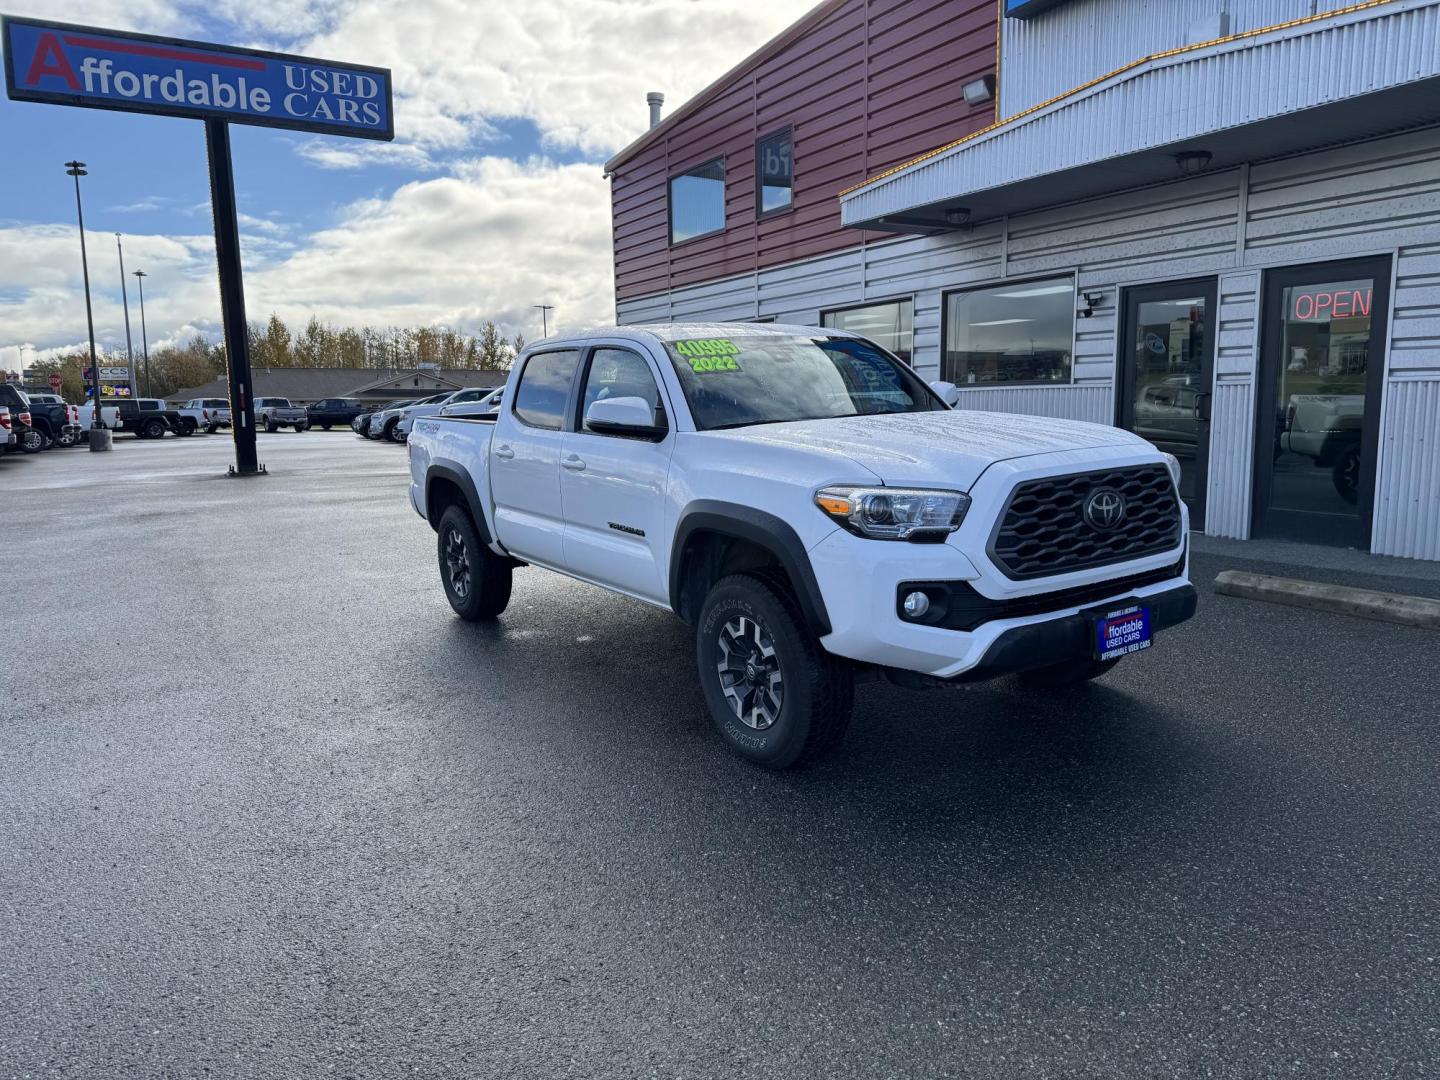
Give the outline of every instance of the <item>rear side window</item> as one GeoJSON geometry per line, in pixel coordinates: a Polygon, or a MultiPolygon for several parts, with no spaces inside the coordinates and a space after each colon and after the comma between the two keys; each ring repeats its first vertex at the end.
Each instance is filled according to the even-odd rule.
{"type": "Polygon", "coordinates": [[[518,420],[530,426],[559,431],[563,425],[563,415],[578,362],[579,350],[559,350],[535,354],[526,363],[516,391],[513,411],[518,420]]]}

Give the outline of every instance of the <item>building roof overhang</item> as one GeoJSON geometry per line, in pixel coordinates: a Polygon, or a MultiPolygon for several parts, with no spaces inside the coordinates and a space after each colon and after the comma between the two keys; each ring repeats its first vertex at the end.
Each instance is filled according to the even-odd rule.
{"type": "Polygon", "coordinates": [[[1440,122],[1440,0],[1367,0],[1336,11],[1148,57],[961,140],[888,171],[840,195],[844,226],[892,232],[931,233],[1182,177],[1179,156],[1195,151],[1210,155],[1204,169],[1211,171],[1440,122]]]}

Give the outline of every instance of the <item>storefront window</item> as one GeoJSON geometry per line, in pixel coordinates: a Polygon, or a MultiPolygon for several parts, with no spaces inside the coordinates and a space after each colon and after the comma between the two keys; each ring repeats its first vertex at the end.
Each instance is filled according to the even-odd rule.
{"type": "Polygon", "coordinates": [[[822,316],[822,325],[850,331],[867,338],[906,362],[911,364],[913,351],[913,301],[905,299],[826,312],[822,316]]]}
{"type": "Polygon", "coordinates": [[[670,180],[670,219],[671,243],[677,243],[724,229],[725,220],[724,159],[716,158],[670,180]]]}
{"type": "Polygon", "coordinates": [[[942,377],[961,386],[976,384],[1069,382],[1071,375],[1075,309],[1073,280],[1069,277],[982,288],[948,294],[945,298],[945,339],[942,377]]]}

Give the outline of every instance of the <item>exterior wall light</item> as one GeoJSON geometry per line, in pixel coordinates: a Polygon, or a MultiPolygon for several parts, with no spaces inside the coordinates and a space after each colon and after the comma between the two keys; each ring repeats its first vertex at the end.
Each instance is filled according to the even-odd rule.
{"type": "Polygon", "coordinates": [[[971,214],[968,208],[960,207],[948,209],[944,212],[945,221],[949,225],[956,227],[964,226],[969,222],[971,214]]]}
{"type": "Polygon", "coordinates": [[[987,75],[963,85],[962,90],[965,101],[972,106],[980,105],[993,100],[995,88],[995,75],[987,75]]]}
{"type": "Polygon", "coordinates": [[[1208,168],[1213,158],[1212,152],[1203,150],[1196,150],[1182,152],[1174,155],[1174,159],[1181,173],[1186,176],[1194,176],[1208,168]]]}

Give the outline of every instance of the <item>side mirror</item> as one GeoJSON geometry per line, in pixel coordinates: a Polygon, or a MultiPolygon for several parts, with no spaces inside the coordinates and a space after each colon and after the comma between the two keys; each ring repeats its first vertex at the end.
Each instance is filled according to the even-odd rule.
{"type": "Polygon", "coordinates": [[[959,395],[956,385],[948,381],[936,380],[929,383],[930,388],[949,406],[953,408],[958,405],[959,395]]]}
{"type": "Polygon", "coordinates": [[[585,429],[597,434],[660,441],[668,433],[668,428],[647,401],[639,397],[618,397],[596,400],[588,408],[585,415],[585,429]]]}

